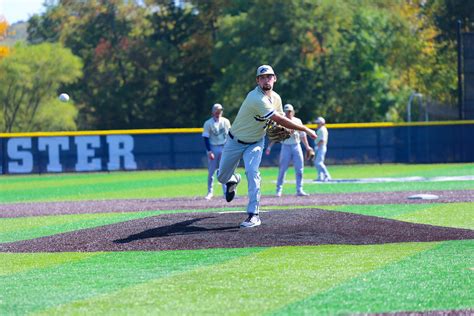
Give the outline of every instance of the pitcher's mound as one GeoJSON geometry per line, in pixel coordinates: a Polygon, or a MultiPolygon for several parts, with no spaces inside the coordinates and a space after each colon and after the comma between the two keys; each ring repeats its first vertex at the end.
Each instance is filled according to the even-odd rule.
{"type": "Polygon", "coordinates": [[[247,217],[245,213],[192,213],[163,215],[109,225],[91,229],[87,229],[19,242],[0,244],[0,252],[63,252],[153,250],[198,249],[207,248],[233,248],[267,246],[309,245],[330,244],[348,244],[357,245],[408,242],[422,242],[465,239],[474,239],[474,230],[459,229],[410,223],[376,217],[339,212],[334,212],[317,209],[301,209],[297,210],[265,212],[261,214],[262,225],[254,228],[239,228],[239,223],[247,217]]]}

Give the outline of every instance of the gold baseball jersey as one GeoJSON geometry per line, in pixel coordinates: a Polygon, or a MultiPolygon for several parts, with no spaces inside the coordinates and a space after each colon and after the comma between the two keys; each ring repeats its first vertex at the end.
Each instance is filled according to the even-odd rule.
{"type": "Polygon", "coordinates": [[[233,123],[230,131],[234,137],[241,141],[250,143],[258,141],[265,135],[265,123],[276,111],[283,116],[282,102],[280,96],[274,91],[271,92],[271,97],[268,97],[258,85],[254,90],[250,91],[243,102],[233,123]]]}
{"type": "MultiPolygon", "coordinates": [[[[295,130],[294,130],[290,137],[291,138],[285,139],[287,140],[282,141],[282,144],[289,145],[299,144],[301,141],[301,137],[306,137],[306,133],[301,131],[295,130]]],[[[294,117],[290,120],[297,124],[303,125],[301,120],[298,118],[294,117]]]]}
{"type": "Polygon", "coordinates": [[[208,137],[211,145],[222,145],[226,143],[227,137],[228,132],[231,126],[230,121],[226,118],[220,116],[219,121],[215,121],[213,116],[204,123],[202,137],[208,137]]]}

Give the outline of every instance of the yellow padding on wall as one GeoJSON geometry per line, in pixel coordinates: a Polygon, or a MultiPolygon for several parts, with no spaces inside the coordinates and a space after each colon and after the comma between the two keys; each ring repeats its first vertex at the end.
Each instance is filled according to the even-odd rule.
{"type": "MultiPolygon", "coordinates": [[[[75,131],[53,132],[42,132],[20,133],[0,133],[0,138],[27,137],[77,136],[92,135],[122,135],[124,134],[129,135],[152,134],[171,134],[194,133],[202,133],[203,129],[201,128],[166,128],[162,129],[142,129],[120,130],[88,131],[75,131]]],[[[453,125],[469,125],[474,124],[474,120],[465,120],[463,121],[443,121],[421,122],[407,122],[399,123],[387,122],[365,123],[351,123],[331,124],[327,124],[327,127],[331,129],[340,128],[382,128],[391,127],[414,126],[430,126],[453,125]]],[[[315,124],[307,124],[308,128],[316,129],[317,125],[315,124]]]]}

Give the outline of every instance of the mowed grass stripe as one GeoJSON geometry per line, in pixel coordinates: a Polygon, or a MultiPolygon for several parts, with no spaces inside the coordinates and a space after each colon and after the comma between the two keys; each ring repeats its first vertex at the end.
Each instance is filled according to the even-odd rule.
{"type": "Polygon", "coordinates": [[[282,308],[288,304],[327,290],[362,274],[378,269],[389,264],[434,247],[437,243],[415,243],[411,244],[393,244],[362,246],[336,245],[297,247],[278,247],[269,249],[230,261],[205,267],[159,279],[86,300],[74,302],[43,311],[42,315],[54,315],[86,313],[93,314],[161,314],[165,315],[218,314],[235,315],[260,314],[282,308]]]}
{"type": "Polygon", "coordinates": [[[85,200],[127,198],[146,198],[169,197],[178,196],[184,189],[191,194],[202,193],[204,187],[200,190],[196,189],[192,182],[174,183],[166,180],[140,181],[132,182],[134,181],[108,181],[82,184],[70,183],[66,185],[59,183],[55,186],[22,188],[21,190],[5,190],[2,194],[0,202],[5,203],[32,201],[64,201],[85,200]]]}
{"type": "Polygon", "coordinates": [[[319,206],[319,208],[330,210],[354,213],[363,215],[383,217],[402,221],[425,224],[458,228],[474,229],[474,203],[469,203],[445,203],[423,204],[396,204],[374,205],[352,205],[330,206],[319,206]]]}
{"type": "Polygon", "coordinates": [[[99,213],[83,214],[61,215],[44,216],[9,218],[0,218],[0,243],[5,243],[36,238],[83,229],[92,228],[132,220],[165,214],[200,212],[232,211],[238,209],[234,208],[228,208],[224,209],[221,208],[217,209],[183,210],[169,210],[149,211],[135,212],[113,213],[99,213]]]}
{"type": "Polygon", "coordinates": [[[393,218],[402,221],[413,222],[441,226],[453,227],[470,229],[474,229],[474,203],[453,203],[451,204],[438,204],[426,209],[420,209],[414,212],[408,212],[395,217],[393,218]]]}
{"type": "MultiPolygon", "coordinates": [[[[46,175],[42,178],[37,176],[31,177],[25,176],[0,178],[0,186],[2,189],[2,194],[0,197],[0,202],[5,203],[30,201],[52,201],[93,199],[93,197],[97,196],[102,199],[117,191],[125,192],[128,190],[133,190],[147,192],[143,197],[155,197],[155,193],[158,188],[158,197],[166,197],[170,192],[181,193],[182,195],[183,190],[176,190],[176,187],[187,187],[192,188],[197,184],[202,186],[202,191],[205,192],[205,180],[207,177],[202,170],[182,170],[173,172],[167,171],[101,173],[97,173],[86,175],[63,174],[53,175],[46,175]],[[28,178],[32,178],[31,182],[24,182],[28,178]],[[99,196],[96,192],[100,192],[99,196]]],[[[142,196],[134,194],[127,194],[121,198],[132,197],[142,197],[142,196]]]]}
{"type": "MultiPolygon", "coordinates": [[[[69,263],[89,258],[100,253],[39,253],[35,254],[27,253],[0,253],[0,277],[12,274],[23,272],[23,273],[29,270],[38,269],[44,269],[48,267],[69,263]]],[[[0,288],[0,294],[1,292],[1,286],[0,288]]]]}
{"type": "MultiPolygon", "coordinates": [[[[0,203],[77,200],[103,199],[121,198],[122,199],[203,196],[206,191],[207,170],[199,169],[195,170],[150,171],[74,174],[61,174],[10,176],[0,177],[0,203]]],[[[335,179],[399,176],[441,176],[474,175],[474,164],[442,164],[438,165],[382,165],[352,166],[331,166],[331,171],[335,179]]],[[[474,181],[451,181],[447,182],[422,182],[386,183],[382,185],[375,183],[360,184],[348,183],[332,183],[316,184],[310,183],[305,186],[306,190],[310,193],[376,192],[418,190],[455,190],[474,189],[474,181]]],[[[278,168],[262,168],[262,194],[274,194],[276,177],[278,173],[278,168]]],[[[305,179],[314,179],[316,175],[314,168],[306,168],[305,179]]],[[[285,186],[285,193],[294,192],[294,185],[289,184],[285,186]]],[[[288,179],[294,179],[293,171],[289,170],[288,179]]],[[[245,193],[246,182],[243,176],[244,182],[240,185],[245,193]]],[[[244,170],[240,167],[237,171],[244,175],[244,170]]]]}
{"type": "MultiPolygon", "coordinates": [[[[221,249],[186,251],[138,252],[121,252],[97,254],[79,261],[75,260],[45,268],[38,264],[38,269],[31,269],[27,271],[4,276],[0,276],[0,302],[0,315],[6,315],[17,314],[22,315],[84,299],[96,297],[139,284],[147,283],[151,280],[162,278],[178,273],[189,272],[206,265],[213,265],[232,260],[241,256],[246,256],[259,252],[261,248],[248,248],[246,249],[221,249]]],[[[121,297],[111,305],[119,304],[128,298],[121,297]]],[[[60,254],[49,254],[53,261],[60,254]]],[[[7,257],[11,259],[16,255],[12,254],[7,257]]],[[[33,259],[38,254],[30,254],[33,259]]],[[[139,296],[145,293],[133,293],[139,296]]],[[[43,260],[48,254],[43,254],[43,260]]],[[[5,255],[0,253],[0,258],[5,255]]],[[[25,256],[23,253],[17,256],[25,256]]],[[[70,254],[73,259],[74,254],[70,254]]]]}
{"type": "Polygon", "coordinates": [[[357,165],[352,167],[356,167],[350,173],[360,178],[381,177],[405,177],[414,176],[427,177],[450,176],[457,176],[474,175],[474,164],[465,164],[462,163],[458,164],[420,164],[416,165],[410,164],[393,164],[357,165]]]}
{"type": "Polygon", "coordinates": [[[168,171],[164,170],[162,171],[142,171],[99,173],[73,173],[55,174],[33,175],[10,176],[0,179],[0,185],[5,185],[5,190],[21,190],[24,188],[32,188],[40,186],[45,187],[53,187],[65,185],[81,185],[99,183],[130,182],[147,182],[162,181],[168,183],[180,183],[195,178],[201,178],[204,174],[203,170],[178,170],[168,171]]]}
{"type": "MultiPolygon", "coordinates": [[[[400,177],[415,176],[426,177],[449,176],[457,176],[474,175],[474,163],[460,163],[456,164],[370,164],[348,165],[335,165],[327,164],[329,171],[334,179],[362,178],[383,177],[400,177]]],[[[264,179],[268,177],[275,177],[278,173],[278,168],[261,168],[261,172],[264,179]]],[[[317,174],[314,167],[305,166],[305,179],[315,179],[317,174]]],[[[289,167],[287,175],[287,180],[289,175],[294,176],[294,168],[289,167]]]]}
{"type": "MultiPolygon", "coordinates": [[[[102,173],[69,173],[33,175],[17,175],[5,176],[0,178],[0,188],[4,190],[17,189],[22,190],[23,188],[43,186],[56,186],[61,183],[68,184],[91,184],[100,182],[143,181],[160,181],[180,183],[183,181],[188,183],[190,179],[207,179],[207,169],[188,169],[186,170],[160,170],[116,172],[102,173]]],[[[418,176],[426,177],[443,176],[457,176],[474,175],[474,163],[463,163],[459,164],[395,164],[343,165],[329,166],[332,174],[335,179],[383,177],[395,177],[418,176]]],[[[264,179],[269,177],[276,179],[278,172],[278,167],[263,167],[261,172],[264,179]]],[[[305,167],[305,178],[311,179],[315,177],[316,173],[314,168],[305,167]]],[[[294,175],[293,167],[288,170],[288,175],[294,175]]],[[[237,172],[243,172],[243,168],[238,168],[237,172]]]]}
{"type": "MultiPolygon", "coordinates": [[[[470,190],[474,189],[474,181],[448,181],[444,182],[405,182],[375,183],[314,183],[305,184],[304,188],[307,193],[341,193],[364,192],[386,192],[409,191],[417,191],[421,190],[426,191],[460,190],[470,190]]],[[[272,191],[268,191],[264,194],[274,194],[274,187],[272,191]]],[[[288,191],[285,187],[284,192],[288,191]]]]}
{"type": "MultiPolygon", "coordinates": [[[[93,184],[58,186],[45,188],[39,187],[14,191],[2,191],[0,198],[0,203],[37,202],[60,201],[104,200],[111,199],[134,199],[155,198],[190,197],[205,196],[206,186],[204,178],[193,181],[173,184],[158,180],[146,183],[140,182],[132,182],[98,183],[93,184]]],[[[382,185],[375,183],[360,184],[356,183],[339,183],[309,184],[305,185],[305,190],[309,193],[341,193],[364,192],[410,191],[425,190],[431,191],[450,190],[469,190],[474,189],[474,181],[449,181],[447,182],[418,182],[386,183],[382,185]]],[[[275,186],[271,179],[265,180],[262,186],[262,195],[274,195],[275,186]]],[[[246,196],[246,182],[244,179],[239,187],[238,194],[246,196]]],[[[295,192],[295,185],[286,184],[284,193],[295,192]]],[[[216,188],[216,194],[219,194],[220,188],[216,188]]]]}
{"type": "MultiPolygon", "coordinates": [[[[140,188],[147,189],[157,187],[164,187],[168,185],[174,186],[187,185],[191,181],[190,176],[182,180],[183,183],[176,182],[176,179],[166,179],[134,180],[130,179],[130,180],[125,179],[119,180],[103,178],[97,180],[89,179],[86,181],[76,182],[70,181],[64,182],[60,181],[56,183],[48,183],[48,185],[44,185],[41,183],[25,186],[21,185],[17,188],[9,188],[2,191],[9,195],[4,198],[6,199],[15,194],[31,193],[32,191],[39,190],[46,194],[49,192],[70,192],[75,189],[82,193],[91,193],[98,188],[107,190],[108,192],[111,187],[115,189],[126,189],[124,188],[135,189],[140,188]]],[[[200,182],[201,178],[193,180],[195,183],[200,182]]]]}
{"type": "Polygon", "coordinates": [[[470,240],[463,241],[448,241],[402,260],[352,279],[328,290],[285,307],[272,315],[304,314],[321,315],[380,313],[410,311],[421,312],[439,310],[444,311],[460,309],[472,309],[474,300],[474,274],[472,270],[474,266],[474,241],[470,240]]]}
{"type": "MultiPolygon", "coordinates": [[[[178,198],[183,197],[183,192],[189,197],[195,197],[200,196],[204,197],[207,191],[206,186],[201,182],[197,183],[177,184],[170,184],[162,183],[158,185],[152,185],[148,187],[137,185],[139,186],[125,186],[117,187],[113,190],[104,194],[104,191],[98,191],[88,194],[88,200],[111,199],[122,199],[127,198],[134,199],[161,198],[178,198]]],[[[216,189],[216,197],[223,193],[219,186],[216,189]]],[[[63,196],[64,199],[70,200],[74,199],[75,195],[63,196]]]]}
{"type": "Polygon", "coordinates": [[[397,216],[402,214],[415,212],[419,210],[423,210],[430,209],[433,204],[374,204],[370,205],[333,205],[325,206],[325,205],[318,207],[327,210],[331,210],[336,211],[353,213],[362,215],[373,216],[388,218],[393,218],[397,216]]]}

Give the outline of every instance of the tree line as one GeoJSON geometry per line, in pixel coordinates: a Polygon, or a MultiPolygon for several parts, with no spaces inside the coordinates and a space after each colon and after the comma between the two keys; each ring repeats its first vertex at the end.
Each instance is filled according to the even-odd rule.
{"type": "Polygon", "coordinates": [[[142,1],[106,0],[91,0],[79,1],[61,0],[47,2],[45,13],[31,17],[28,23],[28,42],[11,47],[7,56],[0,58],[0,98],[2,129],[7,132],[45,130],[91,130],[145,128],[198,127],[209,116],[212,103],[223,103],[226,116],[233,120],[245,96],[255,85],[255,69],[262,64],[271,64],[277,73],[278,79],[275,89],[282,97],[283,102],[293,104],[299,117],[307,123],[319,116],[325,116],[328,122],[402,121],[406,114],[406,102],[414,90],[451,108],[457,105],[456,42],[456,20],[461,19],[465,32],[473,28],[474,3],[468,1],[452,0],[219,0],[208,1],[192,0],[180,1],[148,0],[142,1]],[[70,94],[72,102],[64,105],[56,100],[60,91],[70,94]]]}

